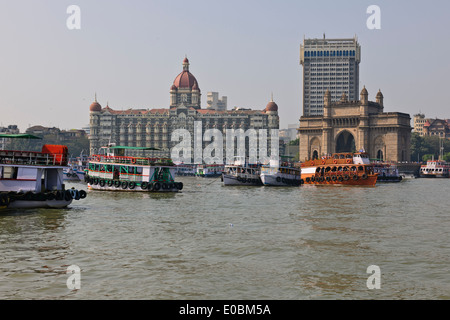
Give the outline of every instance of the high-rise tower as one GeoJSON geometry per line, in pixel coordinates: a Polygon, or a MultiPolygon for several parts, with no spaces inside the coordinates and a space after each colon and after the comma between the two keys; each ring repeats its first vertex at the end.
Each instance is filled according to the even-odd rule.
{"type": "Polygon", "coordinates": [[[304,39],[303,43],[300,47],[300,63],[303,67],[303,116],[310,116],[323,115],[323,109],[324,97],[326,90],[329,90],[332,102],[339,101],[344,92],[350,101],[354,101],[358,100],[359,88],[359,65],[361,58],[361,49],[356,37],[349,39],[326,39],[324,34],[323,39],[304,39]]]}

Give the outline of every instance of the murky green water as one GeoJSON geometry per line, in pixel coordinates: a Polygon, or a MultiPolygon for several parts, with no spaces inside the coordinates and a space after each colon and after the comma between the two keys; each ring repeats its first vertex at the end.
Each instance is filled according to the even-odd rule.
{"type": "MultiPolygon", "coordinates": [[[[7,211],[0,214],[0,299],[283,299],[287,300],[308,299],[450,299],[450,247],[448,236],[450,229],[450,179],[419,179],[390,184],[380,184],[375,187],[307,186],[295,188],[245,187],[223,187],[219,179],[181,177],[184,186],[183,193],[166,195],[89,191],[86,199],[74,202],[68,209],[7,211]],[[366,268],[375,264],[381,269],[381,289],[368,290],[366,283],[369,275],[366,268]],[[71,264],[81,268],[80,290],[69,290],[66,283],[69,276],[66,271],[71,264]]],[[[82,184],[68,184],[79,189],[86,187],[82,184]]]]}

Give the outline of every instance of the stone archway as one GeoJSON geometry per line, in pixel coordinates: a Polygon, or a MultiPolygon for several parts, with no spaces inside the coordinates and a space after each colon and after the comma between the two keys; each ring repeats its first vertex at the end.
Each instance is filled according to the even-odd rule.
{"type": "Polygon", "coordinates": [[[375,156],[377,161],[384,161],[385,159],[385,145],[383,136],[380,136],[376,137],[373,143],[374,148],[373,149],[372,157],[375,156]]]}
{"type": "Polygon", "coordinates": [[[317,150],[314,150],[312,154],[312,159],[315,160],[319,158],[319,154],[317,150]]]}
{"type": "Polygon", "coordinates": [[[348,152],[355,152],[356,150],[356,144],[354,136],[349,131],[345,130],[338,134],[336,138],[336,148],[335,152],[337,153],[348,152]]]}
{"type": "Polygon", "coordinates": [[[320,141],[319,138],[315,137],[311,139],[310,144],[310,158],[313,159],[318,159],[320,155],[321,149],[320,141]]]}
{"type": "Polygon", "coordinates": [[[376,160],[381,161],[383,161],[384,157],[383,152],[380,148],[376,153],[376,160]]]}

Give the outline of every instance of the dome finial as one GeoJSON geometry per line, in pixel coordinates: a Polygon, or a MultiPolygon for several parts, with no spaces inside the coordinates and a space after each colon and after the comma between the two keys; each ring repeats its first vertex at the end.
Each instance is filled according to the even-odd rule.
{"type": "Polygon", "coordinates": [[[186,54],[185,57],[183,61],[183,71],[189,71],[189,61],[186,54]]]}

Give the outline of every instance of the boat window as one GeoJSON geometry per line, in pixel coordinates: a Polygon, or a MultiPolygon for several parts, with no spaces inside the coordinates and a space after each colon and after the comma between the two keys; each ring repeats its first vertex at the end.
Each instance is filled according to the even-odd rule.
{"type": "Polygon", "coordinates": [[[345,155],[340,155],[340,159],[345,159],[345,155]]]}
{"type": "Polygon", "coordinates": [[[334,172],[336,172],[337,168],[335,167],[333,167],[331,171],[334,172]]]}
{"type": "Polygon", "coordinates": [[[143,168],[141,167],[136,167],[136,174],[142,174],[143,170],[143,168]]]}
{"type": "Polygon", "coordinates": [[[120,173],[125,174],[129,173],[128,172],[128,167],[126,166],[120,166],[120,173]]]}
{"type": "Polygon", "coordinates": [[[342,167],[338,167],[338,171],[342,171],[342,167]]]}
{"type": "Polygon", "coordinates": [[[335,154],[334,157],[334,159],[339,159],[339,155],[335,154]]]}
{"type": "Polygon", "coordinates": [[[352,159],[352,154],[347,154],[346,157],[348,159],[352,159]]]}
{"type": "Polygon", "coordinates": [[[358,168],[359,171],[364,171],[364,167],[360,166],[358,168]]]}
{"type": "Polygon", "coordinates": [[[17,168],[13,167],[9,167],[7,166],[3,168],[3,179],[16,179],[17,177],[17,168]]]}
{"type": "Polygon", "coordinates": [[[327,172],[329,172],[331,169],[331,167],[328,167],[324,170],[327,172]]]}

